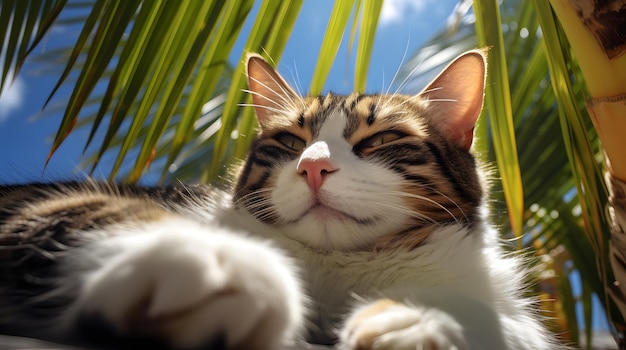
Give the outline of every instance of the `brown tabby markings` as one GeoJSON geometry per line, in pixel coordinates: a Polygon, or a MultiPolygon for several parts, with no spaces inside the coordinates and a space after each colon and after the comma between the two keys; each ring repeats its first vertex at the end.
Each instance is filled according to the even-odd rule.
{"type": "MultiPolygon", "coordinates": [[[[159,220],[169,214],[159,206],[151,203],[140,197],[125,197],[113,190],[107,191],[104,186],[82,186],[67,184],[67,187],[49,185],[0,188],[0,224],[2,231],[13,234],[0,235],[0,246],[17,245],[22,242],[34,242],[21,250],[38,245],[50,245],[50,249],[42,249],[42,252],[52,252],[62,250],[64,245],[81,238],[76,233],[83,231],[105,227],[112,224],[131,222],[136,220],[147,221],[159,220]]],[[[0,250],[0,254],[17,254],[18,250],[0,250]]]]}
{"type": "Polygon", "coordinates": [[[275,177],[282,168],[276,165],[298,158],[301,152],[287,148],[276,140],[277,136],[288,133],[298,137],[308,145],[317,137],[324,121],[333,113],[344,113],[347,117],[347,123],[343,131],[344,138],[353,146],[355,155],[367,161],[376,162],[401,174],[406,181],[403,185],[405,206],[415,213],[414,225],[401,232],[390,232],[370,249],[388,249],[400,246],[410,249],[417,247],[438,225],[455,222],[470,226],[481,199],[482,192],[473,157],[463,150],[447,141],[445,137],[429,123],[429,118],[436,118],[436,101],[430,102],[415,96],[393,95],[367,95],[355,93],[347,96],[330,94],[313,97],[297,97],[292,101],[276,103],[283,107],[282,112],[269,118],[258,138],[253,144],[235,190],[234,200],[240,206],[244,206],[260,220],[279,225],[284,224],[275,213],[270,200],[271,190],[275,185],[275,177]],[[404,137],[369,151],[362,151],[358,144],[378,132],[396,131],[404,137]]]}
{"type": "Polygon", "coordinates": [[[170,213],[178,208],[177,204],[190,203],[207,195],[207,191],[198,186],[179,186],[155,188],[88,182],[83,183],[69,182],[68,183],[0,186],[0,248],[14,246],[16,249],[0,249],[0,261],[46,260],[54,259],[54,253],[59,253],[76,244],[83,245],[86,238],[80,232],[94,229],[105,228],[110,225],[138,222],[154,222],[170,217],[170,213]]]}
{"type": "MultiPolygon", "coordinates": [[[[60,313],[76,299],[79,288],[68,279],[64,271],[58,268],[57,261],[72,254],[73,249],[99,240],[115,231],[108,229],[113,225],[120,225],[161,221],[184,208],[204,203],[212,194],[205,186],[176,186],[155,188],[90,182],[74,182],[43,184],[0,186],[0,274],[3,278],[0,287],[1,300],[0,327],[4,333],[19,334],[31,330],[35,320],[53,326],[54,319],[49,314],[60,313]],[[58,293],[59,283],[66,283],[64,293],[58,293]],[[105,230],[102,235],[98,234],[97,229],[105,230]]],[[[79,270],[83,268],[88,269],[94,262],[88,259],[71,268],[79,270]]]]}

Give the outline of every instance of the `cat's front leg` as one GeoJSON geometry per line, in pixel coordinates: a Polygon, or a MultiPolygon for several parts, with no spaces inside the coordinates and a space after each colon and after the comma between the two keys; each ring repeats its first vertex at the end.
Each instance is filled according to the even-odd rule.
{"type": "Polygon", "coordinates": [[[470,349],[464,335],[464,329],[455,319],[446,313],[436,308],[420,306],[414,306],[388,299],[381,299],[364,305],[356,310],[347,321],[340,336],[341,348],[352,350],[413,350],[417,349],[426,350],[442,350],[453,349],[457,350],[470,349]]]}
{"type": "Polygon", "coordinates": [[[169,219],[162,222],[145,224],[144,227],[129,229],[135,232],[121,232],[118,236],[84,249],[82,255],[105,250],[103,262],[98,268],[86,274],[81,293],[67,319],[79,325],[91,324],[86,321],[103,320],[112,328],[115,336],[135,340],[148,339],[178,349],[195,348],[218,344],[218,347],[249,349],[273,349],[299,329],[304,314],[302,297],[296,277],[289,260],[268,244],[233,234],[220,227],[205,227],[185,220],[169,219]]]}
{"type": "Polygon", "coordinates": [[[512,329],[506,330],[503,326],[501,316],[492,305],[461,292],[454,288],[436,287],[417,287],[386,291],[380,294],[390,297],[362,303],[349,316],[340,334],[340,340],[343,348],[352,350],[423,349],[443,350],[454,349],[482,349],[549,349],[541,346],[534,347],[521,344],[516,345],[507,340],[511,334],[524,331],[523,329],[512,329]]]}

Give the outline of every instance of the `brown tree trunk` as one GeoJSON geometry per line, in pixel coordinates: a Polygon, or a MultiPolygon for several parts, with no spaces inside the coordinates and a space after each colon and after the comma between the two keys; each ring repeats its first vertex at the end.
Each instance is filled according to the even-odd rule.
{"type": "MultiPolygon", "coordinates": [[[[610,193],[608,210],[610,218],[611,228],[610,261],[615,279],[614,285],[609,288],[612,297],[622,315],[626,318],[626,225],[626,183],[614,177],[608,172],[606,178],[610,193]]],[[[626,349],[626,340],[622,335],[622,339],[618,339],[620,349],[626,349]]],[[[625,334],[626,330],[618,330],[621,335],[625,334]]]]}

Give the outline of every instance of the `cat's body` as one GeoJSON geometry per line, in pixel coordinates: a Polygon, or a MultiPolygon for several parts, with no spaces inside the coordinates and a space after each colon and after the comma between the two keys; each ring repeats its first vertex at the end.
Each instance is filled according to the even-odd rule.
{"type": "Polygon", "coordinates": [[[328,96],[299,98],[266,62],[253,55],[248,62],[250,88],[261,127],[232,195],[200,186],[154,189],[96,184],[47,185],[0,188],[0,269],[0,332],[61,339],[67,331],[81,330],[92,336],[94,318],[114,331],[104,332],[142,340],[148,338],[177,347],[195,347],[210,343],[243,349],[268,348],[305,333],[312,342],[336,343],[347,349],[552,349],[557,346],[542,326],[528,299],[523,298],[524,265],[516,258],[504,255],[497,232],[488,226],[480,171],[469,151],[474,123],[481,109],[484,78],[484,57],[476,51],[461,56],[419,96],[373,95],[328,96]]]}

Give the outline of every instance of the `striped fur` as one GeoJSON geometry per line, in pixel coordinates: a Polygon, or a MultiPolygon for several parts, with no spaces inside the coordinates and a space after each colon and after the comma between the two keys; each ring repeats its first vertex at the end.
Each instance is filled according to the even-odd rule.
{"type": "MultiPolygon", "coordinates": [[[[57,320],[53,316],[65,310],[77,296],[79,286],[75,280],[66,276],[63,261],[72,255],[74,249],[108,238],[104,232],[95,233],[103,228],[140,222],[157,222],[173,215],[172,210],[206,194],[201,187],[188,187],[152,188],[89,182],[83,183],[69,182],[65,183],[0,186],[0,323],[0,332],[12,334],[30,334],[33,324],[43,323],[40,336],[45,336],[44,328],[57,320]],[[63,293],[59,293],[59,286],[66,282],[63,293]]],[[[76,269],[86,271],[94,267],[87,260],[76,269]]]]}
{"type": "Polygon", "coordinates": [[[286,341],[306,336],[307,340],[352,350],[437,348],[442,349],[558,349],[532,308],[533,301],[524,296],[526,272],[523,262],[504,253],[496,232],[487,222],[483,176],[478,163],[470,151],[474,125],[482,107],[485,61],[482,51],[472,51],[458,58],[420,94],[356,94],[300,97],[259,55],[248,59],[248,80],[260,130],[238,174],[231,194],[205,186],[147,187],[86,182],[0,186],[0,332],[59,340],[121,347],[271,349],[286,341]]]}
{"type": "Polygon", "coordinates": [[[419,214],[404,228],[396,232],[389,232],[362,249],[393,249],[404,245],[409,249],[414,248],[425,236],[418,233],[426,232],[439,225],[454,223],[470,226],[475,221],[483,196],[483,185],[476,160],[470,153],[455,146],[438,130],[428,122],[438,112],[424,101],[413,96],[397,95],[367,95],[355,93],[347,96],[328,94],[324,96],[304,98],[291,106],[296,108],[284,112],[285,118],[277,125],[272,123],[266,127],[253,144],[236,186],[234,199],[237,204],[246,208],[262,221],[279,224],[281,220],[272,208],[271,189],[276,186],[275,179],[284,166],[297,159],[300,154],[279,143],[276,136],[287,133],[297,136],[307,144],[318,138],[321,127],[327,118],[335,113],[344,115],[348,118],[342,135],[351,146],[356,160],[375,164],[388,169],[402,177],[401,190],[406,193],[405,208],[419,214]],[[364,149],[359,145],[376,134],[392,130],[404,136],[400,139],[372,150],[364,149]]]}

